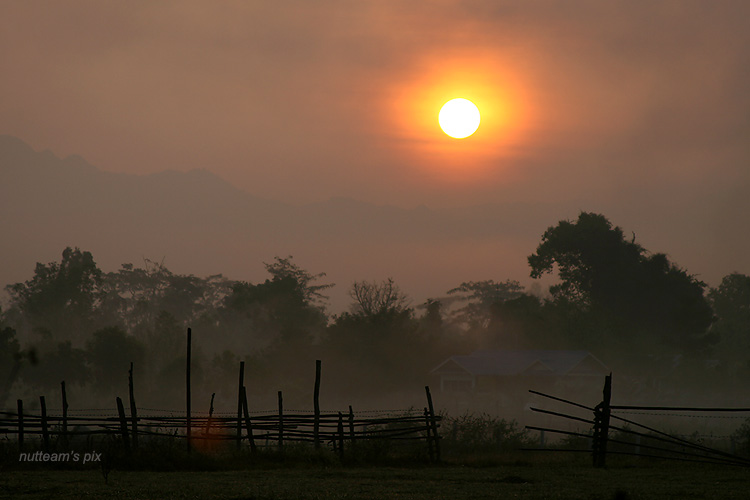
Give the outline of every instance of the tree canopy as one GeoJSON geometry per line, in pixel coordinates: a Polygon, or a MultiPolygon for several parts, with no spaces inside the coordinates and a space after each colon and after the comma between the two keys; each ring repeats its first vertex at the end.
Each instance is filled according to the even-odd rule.
{"type": "Polygon", "coordinates": [[[705,334],[713,319],[712,310],[704,294],[705,284],[671,262],[664,253],[651,254],[635,242],[635,234],[629,241],[621,229],[599,214],[582,212],[576,222],[560,221],[558,225],[547,229],[535,253],[528,257],[532,278],[538,278],[557,267],[560,283],[549,288],[553,296],[559,303],[568,303],[586,312],[598,328],[613,335],[633,339],[655,337],[665,344],[691,352],[704,347],[707,339],[705,334]]]}

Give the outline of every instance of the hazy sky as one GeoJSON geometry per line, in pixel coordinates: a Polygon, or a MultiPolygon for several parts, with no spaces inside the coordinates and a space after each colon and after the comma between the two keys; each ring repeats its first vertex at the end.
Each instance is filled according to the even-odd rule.
{"type": "MultiPolygon", "coordinates": [[[[446,236],[445,245],[422,241],[414,248],[386,240],[366,258],[343,244],[335,248],[323,238],[273,250],[282,256],[291,252],[314,271],[328,271],[344,292],[352,280],[393,277],[420,300],[468,280],[528,277],[525,257],[533,252],[545,227],[584,210],[602,212],[650,250],[668,253],[673,260],[715,287],[725,274],[750,271],[750,38],[748,1],[498,1],[286,0],[281,2],[237,1],[0,1],[0,131],[62,157],[76,153],[101,170],[138,174],[204,168],[254,195],[291,203],[320,202],[338,195],[380,205],[440,208],[516,202],[528,207],[547,202],[565,207],[541,224],[537,218],[520,239],[503,236],[503,227],[492,240],[446,236]],[[465,140],[450,139],[439,130],[436,116],[443,103],[456,96],[474,100],[483,118],[478,132],[465,140]]],[[[205,270],[205,258],[172,250],[168,258],[181,273],[223,272],[236,279],[247,279],[246,261],[253,260],[259,277],[270,253],[257,256],[238,246],[234,256],[214,255],[223,268],[205,270]]],[[[158,247],[128,249],[128,256],[108,255],[105,241],[48,241],[45,253],[17,248],[26,277],[36,261],[57,260],[64,245],[83,245],[102,261],[162,256],[158,247]]],[[[522,210],[503,220],[531,221],[522,210]]]]}
{"type": "Polygon", "coordinates": [[[444,206],[507,200],[608,199],[613,193],[635,188],[656,196],[702,192],[715,196],[748,180],[750,95],[750,3],[743,1],[433,1],[183,1],[168,2],[10,1],[0,2],[0,133],[18,136],[37,149],[52,149],[57,155],[79,154],[103,170],[139,173],[205,168],[256,195],[287,201],[317,201],[339,194],[381,204],[444,206]],[[478,133],[462,141],[448,138],[437,127],[437,113],[443,102],[458,95],[475,100],[484,116],[478,133]]]}

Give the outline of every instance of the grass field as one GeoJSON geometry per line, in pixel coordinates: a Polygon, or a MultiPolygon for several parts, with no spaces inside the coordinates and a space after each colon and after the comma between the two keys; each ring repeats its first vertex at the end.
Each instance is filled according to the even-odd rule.
{"type": "Polygon", "coordinates": [[[523,499],[750,499],[750,468],[652,461],[615,463],[604,469],[593,469],[587,461],[557,456],[553,459],[532,460],[486,466],[446,465],[407,467],[316,465],[285,467],[268,465],[244,470],[184,472],[111,471],[106,484],[100,469],[76,470],[7,470],[0,472],[0,498],[25,499],[184,499],[290,500],[347,499],[523,499]]]}

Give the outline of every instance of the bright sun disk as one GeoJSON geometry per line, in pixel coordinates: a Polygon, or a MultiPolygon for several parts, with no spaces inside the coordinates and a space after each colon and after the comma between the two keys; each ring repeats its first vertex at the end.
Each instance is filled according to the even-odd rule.
{"type": "Polygon", "coordinates": [[[449,136],[458,139],[462,139],[471,135],[478,129],[480,122],[480,113],[478,108],[474,103],[467,99],[461,98],[455,98],[444,104],[439,113],[438,119],[441,129],[449,136]]]}

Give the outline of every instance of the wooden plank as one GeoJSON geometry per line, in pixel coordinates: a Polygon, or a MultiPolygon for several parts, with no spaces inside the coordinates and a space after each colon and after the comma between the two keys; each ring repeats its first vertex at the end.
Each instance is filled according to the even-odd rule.
{"type": "Polygon", "coordinates": [[[63,449],[67,449],[68,445],[68,406],[65,381],[61,381],[62,410],[62,429],[61,440],[63,449]]]}
{"type": "Polygon", "coordinates": [[[236,427],[236,446],[238,450],[241,449],[242,434],[242,418],[243,402],[245,398],[244,376],[245,362],[240,360],[238,392],[237,424],[236,427]]]}
{"type": "Polygon", "coordinates": [[[121,398],[117,396],[116,401],[117,407],[120,423],[120,427],[122,439],[126,450],[130,451],[130,443],[128,434],[128,430],[127,419],[125,413],[124,406],[121,398]]]}
{"type": "Polygon", "coordinates": [[[283,451],[284,433],[283,410],[283,400],[282,391],[278,391],[278,443],[279,451],[283,451]]]}
{"type": "Polygon", "coordinates": [[[435,454],[436,461],[439,462],[441,461],[440,445],[440,437],[437,430],[437,426],[433,403],[430,391],[429,386],[425,386],[426,395],[427,397],[430,416],[430,424],[432,436],[434,442],[435,454]]]}
{"type": "Polygon", "coordinates": [[[24,424],[23,407],[23,403],[22,399],[17,399],[17,407],[18,429],[18,449],[19,453],[23,453],[24,443],[24,424]]]}
{"type": "Polygon", "coordinates": [[[352,451],[355,447],[355,440],[354,419],[354,415],[353,410],[351,405],[349,405],[349,418],[348,422],[349,426],[349,432],[352,451]]]}
{"type": "Polygon", "coordinates": [[[204,434],[206,437],[210,436],[210,431],[212,423],[214,408],[214,403],[215,393],[212,393],[211,399],[210,402],[209,413],[204,434]]]}
{"type": "Polygon", "coordinates": [[[316,449],[320,448],[319,430],[320,424],[320,411],[319,398],[321,378],[321,360],[316,360],[316,373],[314,389],[314,440],[316,449]]]}
{"type": "Polygon", "coordinates": [[[134,394],[134,382],[133,373],[134,365],[131,361],[130,366],[128,379],[129,385],[129,399],[131,418],[133,448],[138,449],[138,426],[137,409],[134,394]]]}
{"type": "Polygon", "coordinates": [[[339,453],[339,457],[342,461],[344,458],[344,435],[343,418],[343,414],[340,412],[338,412],[338,425],[337,429],[338,433],[339,453]]]}
{"type": "Polygon", "coordinates": [[[593,463],[594,467],[601,468],[605,467],[606,461],[607,444],[611,410],[610,406],[611,398],[611,384],[612,374],[605,376],[605,381],[603,389],[603,400],[594,408],[594,425],[593,448],[593,463]]]}
{"type": "Polygon", "coordinates": [[[187,343],[186,366],[186,432],[187,450],[189,454],[192,448],[191,435],[191,428],[192,424],[191,417],[191,351],[192,335],[191,328],[187,328],[187,343]]]}
{"type": "Polygon", "coordinates": [[[40,395],[41,415],[41,420],[43,440],[43,448],[45,452],[50,449],[47,415],[45,397],[40,395]]]}
{"type": "Polygon", "coordinates": [[[431,434],[431,421],[428,408],[426,406],[424,409],[425,426],[426,430],[426,438],[428,449],[428,454],[430,462],[434,462],[434,449],[433,442],[431,434]]]}

